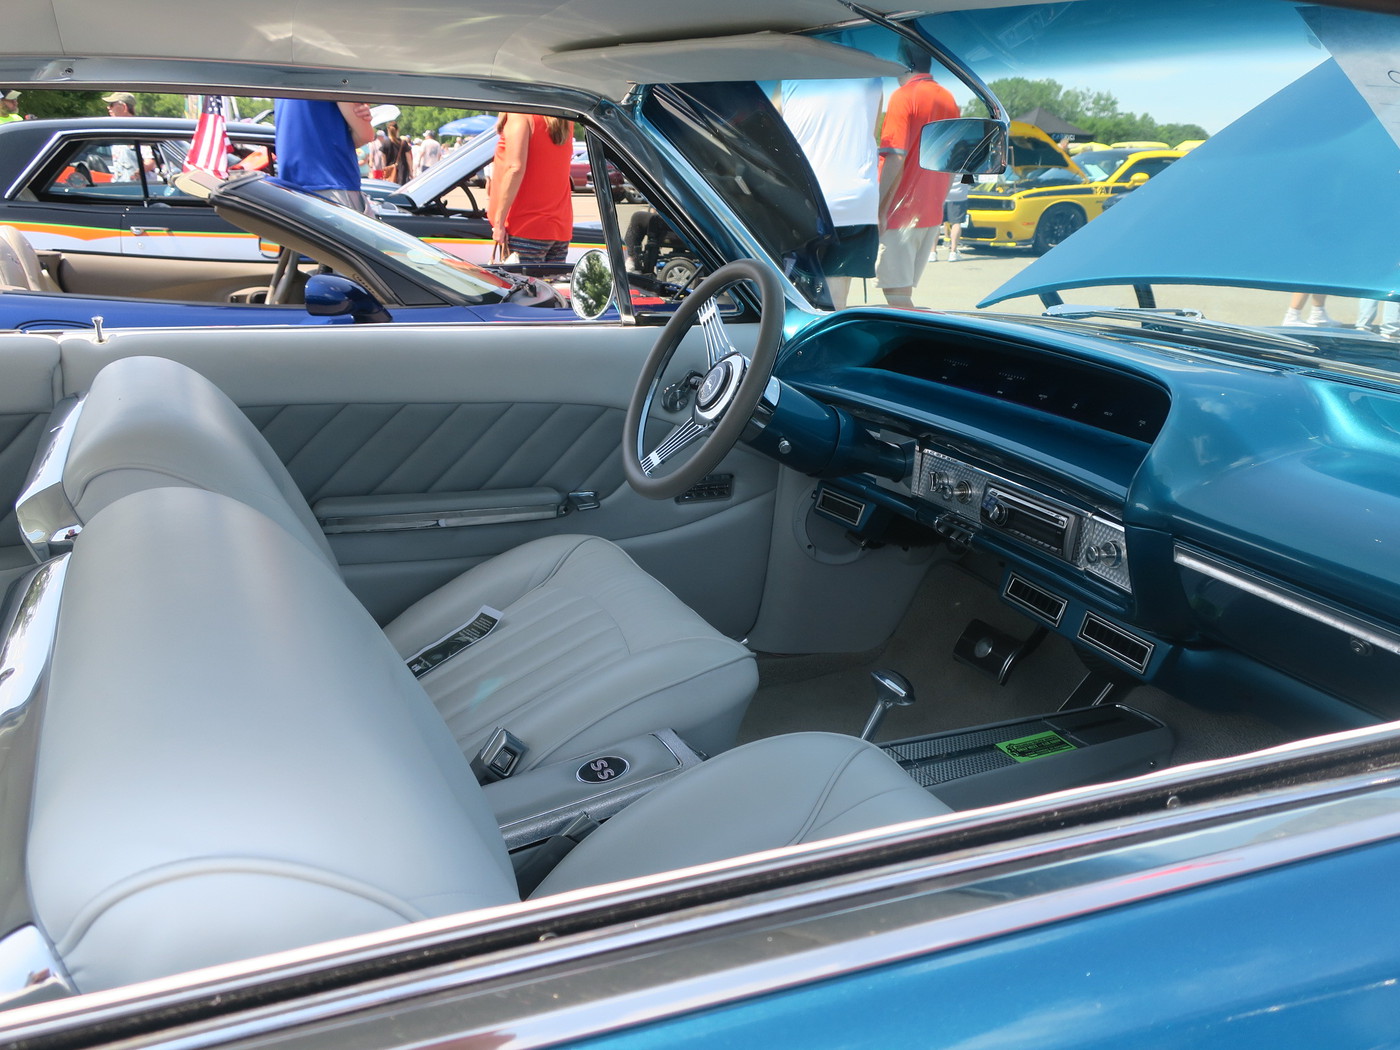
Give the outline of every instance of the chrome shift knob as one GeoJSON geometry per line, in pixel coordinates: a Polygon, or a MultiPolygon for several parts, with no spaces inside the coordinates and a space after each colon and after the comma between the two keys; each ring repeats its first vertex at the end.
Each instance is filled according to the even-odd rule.
{"type": "Polygon", "coordinates": [[[875,684],[877,696],[875,705],[860,735],[861,739],[869,741],[873,739],[890,707],[895,706],[908,706],[916,702],[912,686],[905,677],[891,670],[885,669],[878,669],[870,673],[875,684]]]}

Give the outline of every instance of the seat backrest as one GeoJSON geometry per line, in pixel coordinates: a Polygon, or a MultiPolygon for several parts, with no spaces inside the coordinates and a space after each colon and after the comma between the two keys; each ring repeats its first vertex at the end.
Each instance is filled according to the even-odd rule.
{"type": "Polygon", "coordinates": [[[183,364],[154,356],[115,359],[97,374],[77,416],[62,473],[62,486],[80,524],[88,522],[101,508],[134,491],[163,486],[188,486],[225,494],[266,514],[319,553],[328,564],[336,565],[332,550],[300,490],[274,451],[243,412],[211,381],[183,364]]]}
{"type": "Polygon", "coordinates": [[[0,251],[0,270],[4,275],[0,280],[35,291],[56,292],[60,290],[44,270],[37,254],[22,232],[9,224],[0,224],[0,241],[4,246],[0,251]],[[21,278],[11,281],[12,276],[21,278]]]}
{"type": "Polygon", "coordinates": [[[35,915],[79,991],[89,991],[519,899],[509,860],[481,788],[432,703],[337,573],[269,518],[228,497],[186,487],[144,490],[111,503],[92,519],[76,541],[64,582],[37,757],[26,869],[35,915]],[[153,542],[151,522],[164,528],[153,542]]]}

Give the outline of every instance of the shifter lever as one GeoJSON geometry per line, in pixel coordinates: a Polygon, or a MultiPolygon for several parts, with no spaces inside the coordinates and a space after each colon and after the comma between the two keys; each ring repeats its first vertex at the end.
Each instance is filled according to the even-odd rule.
{"type": "Polygon", "coordinates": [[[891,670],[879,669],[871,672],[871,677],[875,684],[877,693],[876,703],[860,735],[860,739],[868,741],[873,739],[889,709],[894,706],[909,706],[916,702],[912,686],[905,677],[891,670]]]}

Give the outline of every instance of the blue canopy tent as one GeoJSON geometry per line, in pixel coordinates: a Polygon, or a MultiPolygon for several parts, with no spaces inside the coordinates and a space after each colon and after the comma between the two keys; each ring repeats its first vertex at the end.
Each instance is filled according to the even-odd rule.
{"type": "Polygon", "coordinates": [[[476,135],[493,127],[496,122],[496,116],[489,114],[479,114],[456,119],[445,124],[439,128],[439,134],[443,136],[456,136],[467,137],[476,135]]]}

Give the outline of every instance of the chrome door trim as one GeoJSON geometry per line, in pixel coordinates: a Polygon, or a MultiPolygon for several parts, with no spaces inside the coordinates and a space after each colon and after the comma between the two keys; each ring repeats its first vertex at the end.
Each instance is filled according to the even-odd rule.
{"type": "Polygon", "coordinates": [[[1116,818],[1029,834],[989,850],[976,839],[1011,823],[1045,826],[1045,799],[921,822],[704,867],[479,913],[469,922],[437,921],[279,956],[272,966],[244,963],[211,969],[197,985],[180,988],[178,978],[28,1010],[0,1020],[0,1038],[69,1039],[85,1026],[102,1024],[106,1037],[183,1050],[279,1040],[287,1045],[347,1038],[346,1022],[355,1015],[355,1045],[393,1046],[440,1039],[509,1038],[518,1047],[553,1045],[846,974],[1390,838],[1400,829],[1400,774],[1391,768],[1183,806],[1187,790],[1208,791],[1212,780],[1282,762],[1306,765],[1330,751],[1354,750],[1357,764],[1373,764],[1378,748],[1391,754],[1400,732],[1393,726],[1340,734],[1330,739],[1053,796],[1056,822],[1080,806],[1101,807],[1120,794],[1139,792],[1157,801],[1155,812],[1132,821],[1116,818]],[[844,861],[848,869],[801,882],[802,868],[844,861]],[[316,972],[337,970],[342,987],[314,987],[316,972]],[[739,887],[732,898],[697,896],[715,885],[739,887]],[[207,1016],[164,1031],[161,1018],[198,1017],[202,1007],[207,1016]]]}
{"type": "Polygon", "coordinates": [[[50,437],[32,469],[25,487],[16,500],[15,511],[21,534],[26,544],[37,559],[44,560],[72,549],[72,541],[81,530],[81,523],[63,485],[63,474],[84,401],[79,399],[66,403],[61,401],[50,416],[48,432],[50,437]]]}
{"type": "Polygon", "coordinates": [[[27,579],[15,587],[0,651],[0,883],[13,891],[0,903],[0,1009],[72,995],[73,986],[55,950],[37,924],[26,877],[30,802],[35,771],[42,700],[69,557],[63,556],[35,567],[27,579]]]}

